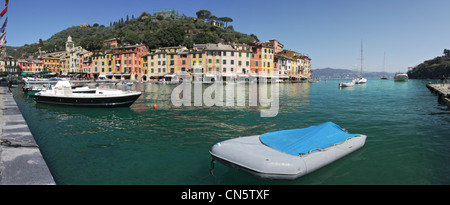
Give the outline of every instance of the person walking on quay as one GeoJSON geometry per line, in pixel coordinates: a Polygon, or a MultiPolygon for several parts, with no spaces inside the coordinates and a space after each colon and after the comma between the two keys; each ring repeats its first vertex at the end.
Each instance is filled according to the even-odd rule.
{"type": "Polygon", "coordinates": [[[445,85],[445,82],[446,78],[444,74],[441,79],[442,87],[446,86],[445,85]]]}
{"type": "Polygon", "coordinates": [[[9,92],[12,92],[11,89],[13,83],[11,79],[8,81],[8,88],[9,92]]]}

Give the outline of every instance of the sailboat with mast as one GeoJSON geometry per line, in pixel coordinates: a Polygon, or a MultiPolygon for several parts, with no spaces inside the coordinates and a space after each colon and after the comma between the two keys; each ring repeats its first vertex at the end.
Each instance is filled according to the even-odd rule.
{"type": "Polygon", "coordinates": [[[355,79],[355,84],[363,84],[367,82],[367,79],[363,77],[363,41],[361,41],[361,73],[359,78],[355,79]]]}
{"type": "Polygon", "coordinates": [[[390,79],[384,75],[387,73],[385,71],[385,51],[384,53],[383,68],[383,77],[380,78],[384,80],[390,79]]]}

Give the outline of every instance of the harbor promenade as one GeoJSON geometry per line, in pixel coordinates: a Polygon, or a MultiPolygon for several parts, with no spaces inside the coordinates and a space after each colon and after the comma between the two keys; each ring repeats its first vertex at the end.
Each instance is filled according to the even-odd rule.
{"type": "Polygon", "coordinates": [[[36,143],[34,138],[15,101],[12,93],[8,91],[8,87],[5,85],[1,85],[0,88],[0,167],[0,185],[54,185],[55,182],[40,151],[39,147],[36,143]]]}

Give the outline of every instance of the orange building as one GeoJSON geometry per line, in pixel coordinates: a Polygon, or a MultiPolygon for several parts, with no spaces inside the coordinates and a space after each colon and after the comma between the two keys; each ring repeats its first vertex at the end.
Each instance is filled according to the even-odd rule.
{"type": "Polygon", "coordinates": [[[49,56],[45,56],[40,59],[43,63],[43,68],[44,72],[53,73],[61,74],[60,62],[60,58],[58,57],[49,56]]]}
{"type": "Polygon", "coordinates": [[[249,43],[252,49],[250,64],[250,72],[253,74],[257,74],[261,73],[262,69],[262,45],[258,43],[249,43]]]}
{"type": "Polygon", "coordinates": [[[142,78],[144,70],[141,64],[142,57],[148,53],[148,48],[144,45],[129,45],[131,46],[126,46],[114,48],[114,60],[116,68],[114,71],[115,78],[125,79],[129,79],[133,80],[142,78]]]}

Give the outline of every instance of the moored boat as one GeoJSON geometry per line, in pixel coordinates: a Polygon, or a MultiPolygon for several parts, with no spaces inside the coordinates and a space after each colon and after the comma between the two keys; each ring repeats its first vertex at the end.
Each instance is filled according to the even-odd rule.
{"type": "MultiPolygon", "coordinates": [[[[23,91],[30,96],[34,96],[36,93],[52,89],[50,84],[34,85],[30,85],[29,83],[25,83],[25,84],[23,87],[23,91]]],[[[92,93],[92,94],[96,92],[96,89],[89,88],[88,86],[81,87],[81,86],[69,84],[71,83],[67,81],[62,81],[62,84],[64,84],[64,86],[69,86],[72,88],[72,92],[75,93],[92,93]]]]}
{"type": "Polygon", "coordinates": [[[354,80],[355,84],[363,84],[367,82],[367,79],[362,77],[361,77],[359,79],[358,77],[355,81],[354,80]]]}
{"type": "Polygon", "coordinates": [[[367,79],[363,77],[363,41],[361,41],[361,70],[360,77],[356,79],[353,81],[355,85],[356,84],[365,84],[367,81],[367,79]]]}
{"type": "Polygon", "coordinates": [[[73,89],[67,81],[59,81],[51,90],[47,90],[39,92],[35,94],[34,98],[37,103],[53,104],[58,105],[80,106],[87,107],[128,107],[132,105],[140,96],[141,92],[132,91],[112,90],[100,89],[96,89],[94,94],[91,89],[85,88],[81,88],[73,89]]]}
{"type": "Polygon", "coordinates": [[[405,73],[396,73],[394,77],[394,80],[397,81],[408,81],[408,75],[405,73]]]}
{"type": "Polygon", "coordinates": [[[349,134],[337,125],[331,122],[328,122],[323,124],[300,129],[296,129],[279,131],[254,136],[237,138],[217,143],[211,148],[210,153],[213,159],[233,168],[244,171],[262,178],[277,179],[287,179],[292,180],[312,172],[337,160],[359,149],[364,146],[367,136],[358,134],[349,134]]]}
{"type": "Polygon", "coordinates": [[[355,80],[350,81],[352,82],[344,82],[346,83],[341,82],[339,83],[339,87],[353,87],[355,84],[355,80]]]}

